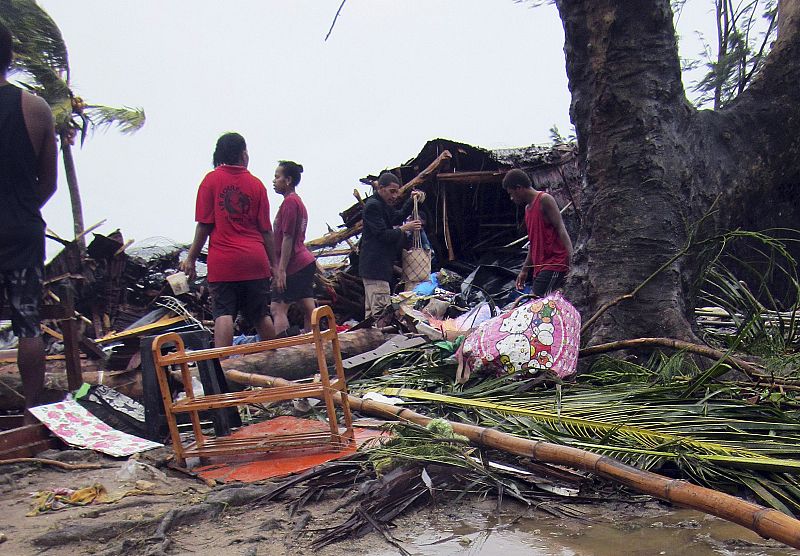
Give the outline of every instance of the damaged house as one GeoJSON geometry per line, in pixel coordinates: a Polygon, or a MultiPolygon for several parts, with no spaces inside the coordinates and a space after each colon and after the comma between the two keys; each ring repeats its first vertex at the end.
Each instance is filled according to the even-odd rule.
{"type": "MultiPolygon", "coordinates": [[[[520,168],[527,172],[536,187],[553,195],[561,208],[568,231],[572,234],[578,229],[580,216],[575,208],[579,202],[580,182],[576,145],[572,144],[489,150],[445,139],[435,139],[428,142],[416,157],[399,166],[388,169],[402,179],[404,193],[415,187],[425,191],[426,199],[422,206],[427,216],[425,228],[433,250],[434,268],[446,268],[467,277],[478,265],[494,265],[512,273],[517,272],[524,259],[527,239],[524,227],[524,209],[515,206],[501,186],[504,175],[509,169],[520,168]]],[[[343,223],[342,227],[308,243],[323,267],[330,272],[327,295],[323,294],[319,301],[333,306],[340,320],[363,318],[363,290],[357,270],[358,260],[358,238],[361,231],[363,198],[355,191],[357,202],[341,213],[343,223]]],[[[378,175],[371,174],[359,180],[370,187],[378,175]]]]}

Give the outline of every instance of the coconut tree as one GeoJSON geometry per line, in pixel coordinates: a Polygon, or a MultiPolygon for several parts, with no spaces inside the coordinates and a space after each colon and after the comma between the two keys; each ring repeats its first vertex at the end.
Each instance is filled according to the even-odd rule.
{"type": "Polygon", "coordinates": [[[59,138],[72,209],[75,234],[82,249],[86,245],[81,235],[84,229],[83,213],[77,175],[72,150],[78,135],[82,146],[90,129],[106,126],[115,127],[122,133],[133,133],[145,124],[145,114],[141,108],[113,107],[87,103],[73,91],[70,85],[70,73],[67,48],[59,28],[46,12],[33,0],[1,0],[0,5],[0,18],[14,35],[15,58],[12,68],[20,77],[19,84],[48,101],[54,116],[56,132],[59,138]]]}

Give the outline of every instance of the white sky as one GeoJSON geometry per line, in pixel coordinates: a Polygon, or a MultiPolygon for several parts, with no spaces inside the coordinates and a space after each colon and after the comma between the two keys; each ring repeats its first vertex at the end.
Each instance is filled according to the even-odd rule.
{"type": "MultiPolygon", "coordinates": [[[[348,0],[328,42],[323,40],[341,0],[69,0],[39,0],[61,29],[69,50],[73,89],[89,103],[145,107],[148,122],[137,134],[124,136],[113,130],[96,132],[75,155],[87,226],[106,218],[101,234],[120,228],[127,239],[144,240],[158,235],[188,243],[192,238],[195,194],[200,180],[210,169],[214,141],[225,131],[239,131],[249,143],[250,170],[267,184],[273,217],[281,198],[271,190],[271,179],[277,159],[292,159],[305,165],[299,192],[309,209],[309,239],[341,224],[338,213],[353,203],[352,189],[366,190],[357,180],[368,173],[399,164],[416,155],[427,140],[442,137],[490,148],[509,147],[549,142],[549,128],[556,123],[564,136],[570,131],[568,93],[563,54],[563,30],[554,5],[532,9],[509,0],[348,0]]],[[[43,210],[49,227],[64,237],[73,237],[67,186],[62,173],[56,195],[43,210]]],[[[690,0],[694,14],[683,13],[680,33],[691,39],[696,20],[710,26],[710,1],[690,0]]],[[[48,240],[48,254],[53,255],[60,246],[48,240]]]]}

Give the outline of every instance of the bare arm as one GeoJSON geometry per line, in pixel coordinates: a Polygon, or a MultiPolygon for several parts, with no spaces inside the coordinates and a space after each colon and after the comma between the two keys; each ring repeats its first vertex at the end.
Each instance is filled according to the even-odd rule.
{"type": "Polygon", "coordinates": [[[286,270],[293,254],[294,238],[292,235],[286,234],[283,237],[281,244],[281,255],[275,273],[274,286],[278,292],[282,292],[285,288],[286,284],[286,270]]]}
{"type": "Polygon", "coordinates": [[[44,205],[55,192],[57,184],[57,154],[56,141],[53,117],[49,106],[42,98],[28,93],[23,93],[22,98],[23,115],[30,140],[37,158],[37,195],[40,200],[40,206],[44,205]]]}
{"type": "Polygon", "coordinates": [[[530,249],[528,249],[527,253],[526,258],[523,264],[520,272],[516,280],[516,289],[521,291],[525,287],[532,265],[530,249]]]}
{"type": "Polygon", "coordinates": [[[568,253],[570,267],[573,254],[573,247],[570,236],[567,232],[559,209],[553,197],[547,194],[543,194],[541,204],[543,213],[548,222],[556,229],[559,239],[566,249],[568,253]]]}
{"type": "Polygon", "coordinates": [[[275,257],[275,253],[274,236],[273,232],[271,231],[261,231],[265,248],[268,257],[269,263],[271,268],[277,268],[277,262],[275,257]]]}
{"type": "Polygon", "coordinates": [[[186,259],[181,263],[180,268],[183,271],[192,279],[196,276],[195,265],[197,259],[199,255],[214,227],[214,224],[197,223],[194,238],[186,259]]]}

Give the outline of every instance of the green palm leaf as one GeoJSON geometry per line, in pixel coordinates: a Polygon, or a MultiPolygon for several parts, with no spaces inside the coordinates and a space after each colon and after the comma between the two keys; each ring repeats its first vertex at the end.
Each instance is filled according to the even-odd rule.
{"type": "Polygon", "coordinates": [[[116,127],[119,132],[125,134],[132,133],[140,129],[145,124],[145,114],[143,108],[113,107],[98,105],[90,105],[86,107],[85,111],[92,124],[97,127],[116,127]]]}

